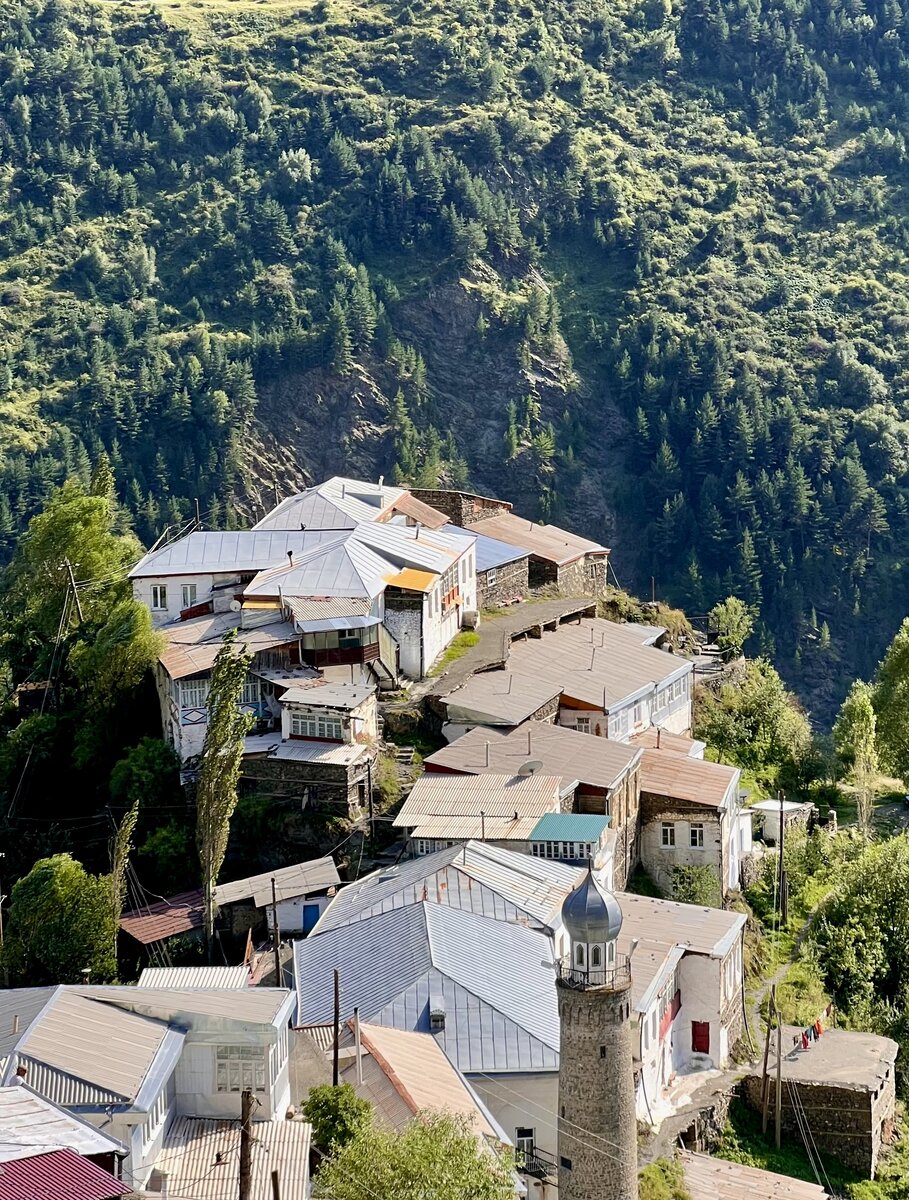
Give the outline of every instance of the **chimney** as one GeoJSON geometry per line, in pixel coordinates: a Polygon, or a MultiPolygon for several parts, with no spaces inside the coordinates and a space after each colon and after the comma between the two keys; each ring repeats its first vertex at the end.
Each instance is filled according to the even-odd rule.
{"type": "Polygon", "coordinates": [[[294,556],[292,550],[288,550],[287,555],[289,562],[289,566],[292,568],[294,565],[294,556]]]}
{"type": "Polygon", "coordinates": [[[384,476],[380,475],[378,481],[378,486],[380,493],[384,483],[384,476]]]}
{"type": "Polygon", "coordinates": [[[656,748],[660,750],[661,742],[661,728],[657,725],[656,734],[656,748]]]}
{"type": "Polygon", "coordinates": [[[415,524],[415,540],[418,540],[421,528],[421,524],[418,520],[415,524]]]}
{"type": "Polygon", "coordinates": [[[592,672],[594,668],[595,658],[595,653],[596,647],[592,647],[591,653],[590,664],[588,670],[592,672]]]}
{"type": "Polygon", "coordinates": [[[487,741],[485,744],[485,766],[488,770],[490,766],[490,743],[487,741]]]}
{"type": "Polygon", "coordinates": [[[527,731],[528,737],[528,755],[532,754],[532,731],[529,726],[527,731]]]}

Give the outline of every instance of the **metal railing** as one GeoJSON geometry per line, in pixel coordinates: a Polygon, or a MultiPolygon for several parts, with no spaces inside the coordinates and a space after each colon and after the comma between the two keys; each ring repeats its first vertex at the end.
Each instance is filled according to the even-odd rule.
{"type": "Polygon", "coordinates": [[[549,1178],[556,1178],[558,1174],[556,1162],[554,1157],[534,1146],[530,1151],[518,1151],[516,1157],[516,1168],[521,1173],[542,1180],[549,1178]]]}
{"type": "Polygon", "coordinates": [[[579,966],[567,956],[557,962],[557,979],[565,986],[581,989],[592,988],[605,988],[613,990],[621,990],[631,986],[631,958],[626,955],[617,955],[615,962],[602,967],[579,966]]]}

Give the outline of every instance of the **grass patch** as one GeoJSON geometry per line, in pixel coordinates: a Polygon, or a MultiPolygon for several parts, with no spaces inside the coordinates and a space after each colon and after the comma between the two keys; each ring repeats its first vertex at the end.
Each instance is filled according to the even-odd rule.
{"type": "Polygon", "coordinates": [[[478,643],[480,636],[476,631],[466,630],[458,634],[428,672],[429,677],[434,678],[442,674],[449,665],[464,655],[467,651],[478,643]]]}
{"type": "Polygon", "coordinates": [[[686,1188],[683,1167],[679,1162],[666,1159],[660,1159],[648,1165],[639,1173],[639,1192],[640,1200],[693,1200],[691,1192],[686,1188]]]}

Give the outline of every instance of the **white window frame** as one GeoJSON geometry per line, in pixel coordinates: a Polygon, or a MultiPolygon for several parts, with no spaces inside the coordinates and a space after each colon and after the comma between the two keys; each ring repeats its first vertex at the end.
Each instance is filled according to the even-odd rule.
{"type": "Polygon", "coordinates": [[[515,1150],[518,1157],[518,1166],[522,1161],[535,1157],[535,1128],[531,1127],[515,1127],[515,1150]]]}
{"type": "Polygon", "coordinates": [[[675,824],[671,822],[663,822],[661,828],[661,847],[674,849],[676,845],[676,837],[675,824]]]}
{"type": "Polygon", "coordinates": [[[486,581],[487,587],[494,587],[497,583],[497,567],[492,567],[487,570],[486,575],[486,581]]]}
{"type": "Polygon", "coordinates": [[[184,679],[180,681],[180,702],[181,708],[207,708],[210,680],[206,677],[198,679],[184,679]]]}
{"type": "Polygon", "coordinates": [[[163,584],[156,584],[151,586],[151,607],[153,611],[167,611],[167,585],[163,584]]]}
{"type": "Polygon", "coordinates": [[[182,609],[186,609],[194,606],[197,602],[197,587],[196,583],[186,583],[182,585],[182,609]]]}
{"type": "Polygon", "coordinates": [[[704,832],[704,824],[700,822],[690,824],[689,829],[689,848],[703,849],[705,845],[704,832]]]}
{"type": "Polygon", "coordinates": [[[590,734],[590,717],[578,717],[576,720],[575,729],[580,733],[590,734]]]}
{"type": "Polygon", "coordinates": [[[228,1045],[216,1047],[216,1090],[218,1094],[240,1093],[246,1088],[263,1095],[267,1090],[267,1066],[265,1053],[256,1053],[251,1047],[242,1045],[228,1045]]]}
{"type": "Polygon", "coordinates": [[[261,680],[255,677],[247,677],[244,681],[241,692],[240,705],[258,705],[261,700],[261,680]]]}

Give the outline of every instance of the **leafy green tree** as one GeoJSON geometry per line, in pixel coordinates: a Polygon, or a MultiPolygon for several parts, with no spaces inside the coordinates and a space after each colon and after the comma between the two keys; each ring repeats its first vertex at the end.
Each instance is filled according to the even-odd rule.
{"type": "Polygon", "coordinates": [[[39,986],[49,984],[82,982],[84,969],[89,969],[93,982],[110,982],[116,977],[115,945],[117,928],[117,916],[111,897],[111,883],[109,877],[88,874],[82,865],[66,853],[37,861],[31,871],[12,887],[3,960],[13,985],[39,986]]]}
{"type": "Polygon", "coordinates": [[[513,1166],[506,1156],[493,1153],[479,1139],[466,1118],[427,1110],[400,1133],[384,1130],[371,1125],[334,1154],[321,1166],[314,1179],[313,1192],[315,1200],[360,1200],[373,1195],[406,1200],[425,1200],[428,1186],[434,1200],[512,1200],[514,1193],[513,1166]]]}
{"type": "Polygon", "coordinates": [[[905,618],[878,668],[874,689],[877,743],[883,765],[906,783],[909,779],[909,618],[905,618]]]}
{"type": "Polygon", "coordinates": [[[785,687],[777,671],[765,659],[738,662],[717,682],[706,683],[698,689],[695,700],[694,733],[718,751],[723,759],[746,768],[762,770],[777,770],[785,764],[800,758],[810,747],[810,731],[806,717],[793,696],[785,687]]]}
{"type": "Polygon", "coordinates": [[[165,807],[178,801],[183,795],[180,785],[179,760],[172,747],[158,738],[143,738],[138,744],[130,748],[123,757],[114,765],[109,782],[110,795],[113,802],[129,807],[137,800],[141,801],[143,808],[165,807]]]}
{"type": "Polygon", "coordinates": [[[237,804],[237,791],[245,737],[252,723],[251,715],[240,710],[239,704],[252,655],[236,649],[234,633],[226,637],[213,666],[208,698],[208,718],[196,791],[197,826],[196,837],[200,860],[203,893],[206,937],[210,946],[213,935],[215,908],[214,891],[227,849],[231,817],[237,804]]]}
{"type": "Polygon", "coordinates": [[[706,866],[681,866],[673,868],[670,881],[671,898],[676,901],[706,907],[722,907],[722,897],[719,880],[716,871],[706,866]]]}
{"type": "Polygon", "coordinates": [[[742,653],[744,645],[753,632],[755,612],[749,605],[735,596],[728,596],[726,600],[714,605],[708,616],[709,628],[717,632],[717,643],[721,651],[732,657],[739,657],[742,653]]]}
{"type": "Polygon", "coordinates": [[[855,681],[841,707],[833,731],[834,742],[839,757],[851,772],[856,788],[858,826],[865,836],[870,834],[874,794],[874,781],[878,771],[876,740],[876,717],[871,686],[862,681],[855,681]]]}
{"type": "Polygon", "coordinates": [[[358,1096],[352,1085],[346,1083],[335,1087],[331,1085],[321,1085],[311,1088],[301,1110],[305,1119],[311,1123],[313,1130],[313,1143],[322,1154],[329,1156],[340,1151],[369,1128],[372,1118],[372,1107],[369,1102],[358,1096]]]}

